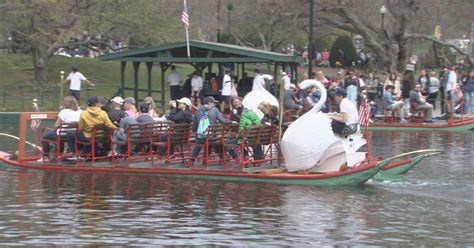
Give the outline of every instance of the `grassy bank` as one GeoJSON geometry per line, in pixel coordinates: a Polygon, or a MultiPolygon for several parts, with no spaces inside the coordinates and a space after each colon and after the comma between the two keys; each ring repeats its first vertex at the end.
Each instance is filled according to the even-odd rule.
{"type": "MultiPolygon", "coordinates": [[[[69,72],[71,65],[76,64],[84,75],[89,79],[94,81],[97,87],[94,89],[83,86],[81,93],[81,104],[84,104],[87,95],[101,95],[111,98],[118,92],[120,85],[120,62],[104,62],[89,58],[70,58],[62,56],[54,56],[47,69],[47,74],[48,84],[41,86],[36,86],[32,84],[32,78],[34,78],[33,68],[30,55],[16,54],[0,54],[0,111],[26,111],[31,109],[31,100],[35,98],[39,99],[42,110],[48,111],[57,110],[60,91],[58,84],[60,80],[60,71],[64,71],[66,77],[69,72]]],[[[161,78],[159,66],[155,65],[152,71],[152,88],[155,90],[161,90],[161,78]]],[[[145,64],[141,64],[139,71],[139,88],[147,89],[147,73],[145,64]]],[[[125,87],[133,87],[133,69],[131,63],[127,63],[125,74],[125,87]]],[[[183,76],[188,74],[192,70],[190,66],[184,65],[178,65],[177,68],[183,76]]],[[[156,99],[160,99],[160,93],[153,93],[152,96],[156,99]]],[[[141,99],[146,96],[147,92],[140,92],[139,97],[141,99]]],[[[124,93],[128,96],[133,96],[133,91],[127,91],[124,93]]],[[[69,86],[67,83],[64,87],[64,94],[66,94],[69,86]]],[[[165,89],[169,89],[168,84],[165,89]]]]}

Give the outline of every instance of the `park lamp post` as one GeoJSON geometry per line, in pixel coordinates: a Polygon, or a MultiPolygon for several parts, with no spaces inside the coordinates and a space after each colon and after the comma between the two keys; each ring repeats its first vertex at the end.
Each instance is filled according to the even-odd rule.
{"type": "Polygon", "coordinates": [[[227,4],[228,18],[228,32],[229,36],[231,32],[231,12],[233,9],[233,5],[231,1],[232,0],[228,0],[227,4]]]}
{"type": "Polygon", "coordinates": [[[387,7],[386,9],[385,5],[382,5],[380,9],[381,19],[381,27],[383,31],[384,28],[384,17],[387,12],[387,7]]]}
{"type": "Polygon", "coordinates": [[[64,76],[65,72],[64,71],[60,71],[60,91],[59,108],[62,109],[63,107],[62,105],[63,101],[63,86],[64,76]]]}

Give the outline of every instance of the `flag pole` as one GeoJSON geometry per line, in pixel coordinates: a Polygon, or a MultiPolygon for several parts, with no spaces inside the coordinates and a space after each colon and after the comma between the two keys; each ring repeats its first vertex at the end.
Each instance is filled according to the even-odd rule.
{"type": "Polygon", "coordinates": [[[186,33],[187,49],[187,56],[189,60],[190,58],[190,50],[189,39],[189,35],[188,28],[186,28],[186,33]]]}
{"type": "Polygon", "coordinates": [[[190,53],[189,36],[189,15],[186,0],[183,0],[183,10],[182,14],[181,19],[185,26],[186,34],[187,51],[187,55],[189,61],[190,59],[190,53]]]}
{"type": "Polygon", "coordinates": [[[371,160],[371,156],[370,145],[369,138],[368,125],[369,125],[368,123],[365,127],[366,137],[367,153],[367,160],[369,161],[371,160]]]}

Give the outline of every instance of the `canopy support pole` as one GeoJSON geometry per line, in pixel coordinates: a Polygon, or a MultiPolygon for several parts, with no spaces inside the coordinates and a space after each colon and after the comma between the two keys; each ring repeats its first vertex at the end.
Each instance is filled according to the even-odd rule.
{"type": "Polygon", "coordinates": [[[147,71],[148,81],[148,96],[151,96],[152,94],[152,84],[151,73],[153,65],[153,62],[146,62],[147,71]]]}
{"type": "Polygon", "coordinates": [[[127,62],[123,61],[121,61],[121,69],[120,73],[121,81],[121,87],[120,92],[121,92],[120,94],[123,99],[125,95],[125,70],[127,62]]]}
{"type": "Polygon", "coordinates": [[[134,74],[134,97],[138,102],[138,74],[140,63],[141,62],[133,62],[134,74]]]}

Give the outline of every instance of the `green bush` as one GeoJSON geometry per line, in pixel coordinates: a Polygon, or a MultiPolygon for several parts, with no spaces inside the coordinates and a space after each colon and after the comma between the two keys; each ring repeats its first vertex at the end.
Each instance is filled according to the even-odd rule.
{"type": "Polygon", "coordinates": [[[331,67],[335,67],[337,61],[341,62],[343,65],[343,67],[350,67],[357,62],[357,53],[355,48],[350,37],[346,36],[341,36],[336,39],[336,40],[333,44],[333,45],[330,51],[330,59],[329,57],[331,67]],[[344,60],[341,56],[340,50],[344,51],[344,60]]]}

